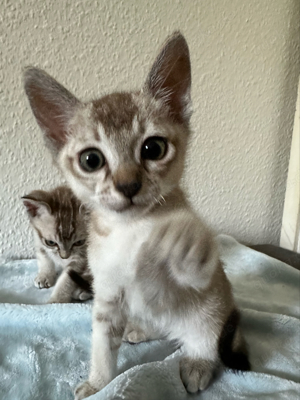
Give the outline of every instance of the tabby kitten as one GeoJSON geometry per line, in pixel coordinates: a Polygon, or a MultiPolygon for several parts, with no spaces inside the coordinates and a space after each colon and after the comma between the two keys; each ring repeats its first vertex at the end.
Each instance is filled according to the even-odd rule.
{"type": "Polygon", "coordinates": [[[79,300],[86,300],[92,296],[91,287],[92,278],[87,265],[86,249],[87,227],[87,213],[85,209],[73,194],[69,188],[62,186],[49,191],[36,190],[23,197],[22,200],[27,210],[31,224],[34,229],[34,234],[36,253],[39,271],[34,283],[37,288],[48,288],[54,285],[56,280],[56,267],[62,267],[63,271],[58,280],[49,302],[52,303],[61,303],[70,302],[72,298],[79,300]]]}
{"type": "Polygon", "coordinates": [[[180,375],[189,393],[205,389],[211,380],[214,371],[221,361],[231,368],[249,370],[247,354],[238,324],[239,317],[234,301],[230,284],[222,268],[216,243],[210,231],[189,204],[180,186],[180,181],[184,168],[186,148],[190,134],[191,101],[190,97],[191,75],[189,52],[185,38],[176,31],[166,42],[154,63],[142,91],[114,93],[90,102],[81,102],[45,72],[36,68],[28,68],[25,73],[25,88],[32,109],[54,158],[76,195],[92,209],[89,237],[88,258],[94,278],[94,290],[92,355],[89,379],[75,390],[75,399],[80,400],[100,390],[116,376],[116,358],[128,317],[150,324],[163,335],[178,342],[181,346],[180,375]]]}

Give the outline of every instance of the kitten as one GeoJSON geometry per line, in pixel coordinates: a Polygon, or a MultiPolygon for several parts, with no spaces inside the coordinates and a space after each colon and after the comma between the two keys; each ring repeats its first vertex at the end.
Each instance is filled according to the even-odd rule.
{"type": "Polygon", "coordinates": [[[61,186],[54,189],[48,192],[40,190],[36,190],[23,197],[22,200],[27,210],[31,224],[34,229],[34,234],[36,253],[39,271],[34,283],[37,288],[48,288],[54,285],[56,280],[56,267],[62,267],[63,271],[58,280],[49,302],[54,303],[59,303],[70,302],[72,298],[79,300],[86,300],[92,297],[91,286],[92,279],[87,264],[86,249],[87,245],[86,241],[87,237],[87,212],[69,188],[61,186]]]}
{"type": "Polygon", "coordinates": [[[92,209],[89,237],[88,258],[94,278],[94,290],[92,355],[89,379],[75,390],[75,399],[80,400],[100,390],[116,376],[116,358],[127,320],[132,317],[144,323],[151,323],[157,331],[181,345],[183,354],[180,363],[181,378],[188,391],[193,392],[205,389],[211,380],[214,371],[221,362],[233,369],[248,370],[250,367],[244,342],[238,325],[239,317],[234,301],[230,284],[223,270],[216,243],[211,233],[189,204],[180,186],[180,181],[184,167],[186,149],[190,134],[191,101],[190,97],[191,73],[188,45],[181,33],[175,32],[166,42],[153,65],[142,91],[111,94],[90,102],[81,102],[45,72],[35,68],[28,68],[25,73],[25,89],[35,116],[54,158],[76,195],[92,209]]]}

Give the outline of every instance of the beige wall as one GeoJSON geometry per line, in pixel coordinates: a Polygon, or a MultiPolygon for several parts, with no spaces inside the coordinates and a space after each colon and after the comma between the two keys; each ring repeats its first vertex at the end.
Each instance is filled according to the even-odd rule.
{"type": "Polygon", "coordinates": [[[282,223],[280,241],[280,246],[300,253],[300,79],[299,81],[294,124],[293,133],[290,156],[288,175],[287,179],[286,190],[282,223]]]}
{"type": "Polygon", "coordinates": [[[28,222],[19,200],[20,196],[33,189],[50,187],[62,182],[58,171],[51,167],[51,162],[24,95],[21,80],[21,68],[29,64],[44,68],[80,97],[89,98],[117,89],[140,87],[158,48],[167,35],[175,29],[181,29],[189,42],[192,59],[194,115],[192,121],[194,133],[191,144],[185,183],[195,206],[217,232],[229,233],[242,241],[278,243],[280,230],[299,71],[300,41],[299,23],[300,19],[299,0],[217,0],[213,1],[187,0],[84,1],[46,0],[7,1],[0,2],[0,169],[1,173],[0,236],[0,250],[3,257],[31,257],[33,252],[28,222]]]}

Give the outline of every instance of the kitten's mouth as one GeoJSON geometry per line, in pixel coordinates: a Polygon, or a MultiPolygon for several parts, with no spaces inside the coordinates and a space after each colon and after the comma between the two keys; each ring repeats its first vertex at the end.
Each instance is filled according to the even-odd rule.
{"type": "Polygon", "coordinates": [[[145,196],[139,197],[134,198],[127,198],[119,199],[114,201],[104,202],[102,203],[106,208],[119,214],[126,213],[136,213],[143,212],[149,209],[154,206],[157,202],[156,197],[150,196],[145,196]]]}
{"type": "Polygon", "coordinates": [[[128,199],[128,201],[124,202],[121,204],[116,204],[109,206],[109,208],[116,212],[120,214],[132,211],[136,212],[142,210],[143,210],[149,206],[148,204],[140,203],[136,202],[132,199],[128,199]]]}
{"type": "Polygon", "coordinates": [[[125,211],[130,210],[134,208],[141,208],[141,205],[137,205],[131,198],[129,201],[129,202],[118,210],[117,211],[121,213],[125,211]]]}

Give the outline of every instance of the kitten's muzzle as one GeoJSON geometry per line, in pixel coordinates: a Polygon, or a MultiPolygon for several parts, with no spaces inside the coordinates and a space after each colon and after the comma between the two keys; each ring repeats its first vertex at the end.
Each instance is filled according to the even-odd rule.
{"type": "Polygon", "coordinates": [[[68,259],[70,257],[71,253],[70,251],[61,250],[60,249],[59,254],[62,259],[68,259]]]}
{"type": "Polygon", "coordinates": [[[131,181],[133,182],[125,183],[118,183],[115,185],[116,189],[120,192],[126,197],[130,199],[131,199],[138,193],[142,186],[141,182],[137,181],[131,181]]]}

